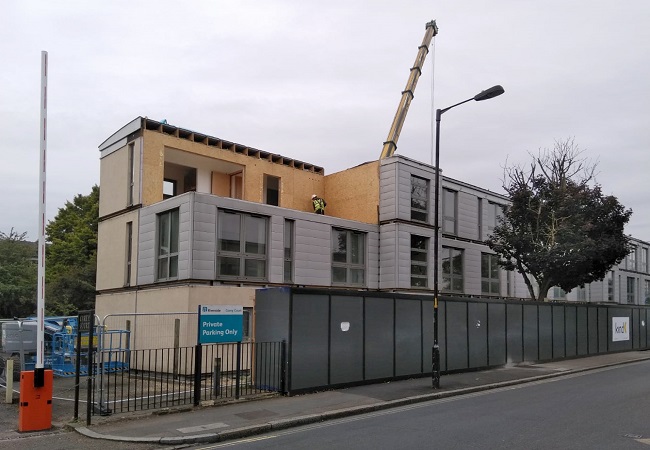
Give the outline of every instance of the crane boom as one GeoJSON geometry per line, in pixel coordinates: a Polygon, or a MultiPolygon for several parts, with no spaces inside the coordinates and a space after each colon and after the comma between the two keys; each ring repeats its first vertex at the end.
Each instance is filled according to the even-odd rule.
{"type": "Polygon", "coordinates": [[[411,102],[414,96],[414,91],[421,73],[424,62],[429,51],[429,46],[433,37],[437,35],[438,29],[435,20],[426,24],[425,33],[422,43],[418,48],[418,53],[414,64],[410,71],[410,75],[408,80],[392,124],[387,138],[384,144],[380,157],[380,159],[391,157],[394,153],[397,147],[397,142],[411,102]]]}

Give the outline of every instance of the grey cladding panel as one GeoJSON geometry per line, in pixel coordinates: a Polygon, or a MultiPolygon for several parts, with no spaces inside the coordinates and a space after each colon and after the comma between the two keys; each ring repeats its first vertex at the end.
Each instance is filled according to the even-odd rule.
{"type": "Polygon", "coordinates": [[[317,222],[296,220],[295,233],[295,276],[294,281],[296,284],[329,286],[331,283],[331,226],[317,222]]]}
{"type": "Polygon", "coordinates": [[[524,321],[523,327],[524,333],[524,361],[537,361],[539,349],[538,344],[538,328],[537,305],[523,305],[524,321]]]}
{"type": "Polygon", "coordinates": [[[598,335],[599,353],[604,353],[609,351],[609,346],[608,344],[611,338],[611,330],[609,325],[608,314],[608,308],[598,308],[598,335]]]}
{"type": "Polygon", "coordinates": [[[522,310],[522,305],[514,304],[516,305],[510,304],[506,306],[507,322],[507,355],[509,363],[514,363],[521,362],[523,358],[523,333],[522,310]]]}
{"type": "Polygon", "coordinates": [[[552,308],[553,341],[553,359],[565,357],[565,334],[564,325],[565,327],[564,309],[564,305],[553,305],[552,308]]]}
{"type": "Polygon", "coordinates": [[[287,288],[274,288],[270,289],[259,289],[255,291],[255,340],[258,342],[276,342],[289,339],[289,310],[291,291],[287,288]]]}
{"type": "Polygon", "coordinates": [[[588,353],[591,355],[597,354],[599,352],[598,347],[598,307],[587,307],[587,320],[589,325],[587,338],[588,340],[588,353]]]}
{"type": "Polygon", "coordinates": [[[290,355],[291,361],[290,390],[303,389],[328,385],[328,356],[329,324],[327,318],[329,314],[329,297],[325,295],[308,295],[294,294],[292,305],[292,322],[290,355]]]}
{"type": "Polygon", "coordinates": [[[588,346],[589,326],[587,321],[588,313],[588,307],[584,306],[578,306],[577,309],[577,356],[584,356],[588,354],[588,346]]]}
{"type": "Polygon", "coordinates": [[[488,303],[488,311],[489,331],[488,335],[489,355],[489,365],[493,366],[506,364],[506,338],[505,305],[500,303],[488,303]]]}
{"type": "Polygon", "coordinates": [[[539,333],[540,337],[539,344],[539,359],[543,361],[552,359],[553,355],[553,334],[552,311],[552,305],[538,305],[539,323],[539,333]]]}
{"type": "Polygon", "coordinates": [[[394,342],[393,323],[394,325],[394,313],[393,308],[394,300],[389,298],[377,298],[367,297],[365,302],[365,378],[368,380],[385,378],[393,376],[394,342]]]}
{"type": "Polygon", "coordinates": [[[396,375],[412,375],[422,373],[422,368],[421,363],[422,359],[421,318],[421,304],[419,301],[406,299],[399,299],[396,304],[395,321],[395,351],[396,375]]]}
{"type": "Polygon", "coordinates": [[[332,295],[331,300],[330,351],[330,384],[351,383],[363,381],[363,357],[364,353],[363,342],[363,301],[361,297],[339,296],[332,295]]]}
{"type": "Polygon", "coordinates": [[[447,328],[446,332],[447,350],[446,361],[447,359],[447,370],[458,370],[468,368],[467,313],[467,303],[458,301],[446,301],[446,320],[447,328]]]}
{"type": "Polygon", "coordinates": [[[422,300],[422,325],[423,341],[422,366],[425,373],[432,370],[432,352],[434,340],[434,324],[433,317],[434,315],[433,300],[422,300]]]}
{"type": "Polygon", "coordinates": [[[396,195],[397,197],[396,186],[397,182],[396,177],[396,172],[397,164],[382,164],[380,166],[380,221],[389,220],[396,219],[397,209],[396,195]]]}
{"type": "Polygon", "coordinates": [[[469,367],[474,368],[486,367],[488,365],[487,328],[487,303],[468,303],[468,326],[469,344],[469,367]]]}
{"type": "Polygon", "coordinates": [[[478,216],[476,195],[461,191],[458,195],[458,236],[468,239],[478,239],[478,216]]]}
{"type": "Polygon", "coordinates": [[[566,350],[565,355],[567,357],[575,357],[577,354],[577,330],[576,325],[577,317],[576,308],[572,306],[565,306],[565,346],[566,350]]]}

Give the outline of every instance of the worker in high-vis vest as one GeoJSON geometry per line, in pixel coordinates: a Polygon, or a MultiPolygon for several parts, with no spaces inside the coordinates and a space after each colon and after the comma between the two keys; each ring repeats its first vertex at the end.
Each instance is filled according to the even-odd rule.
{"type": "Polygon", "coordinates": [[[326,204],[325,200],[319,197],[315,194],[314,193],[311,197],[315,213],[318,214],[324,215],[325,213],[325,208],[327,204],[326,204]]]}

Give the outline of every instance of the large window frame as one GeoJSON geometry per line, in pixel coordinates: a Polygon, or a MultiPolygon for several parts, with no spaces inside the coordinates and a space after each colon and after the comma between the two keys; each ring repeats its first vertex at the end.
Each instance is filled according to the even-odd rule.
{"type": "Polygon", "coordinates": [[[464,249],[443,246],[441,254],[442,274],[442,291],[454,293],[464,293],[464,274],[463,269],[464,261],[464,249]]]}
{"type": "Polygon", "coordinates": [[[280,185],[281,181],[280,177],[272,176],[274,175],[264,174],[264,202],[269,205],[276,206],[280,206],[280,185]]]}
{"type": "Polygon", "coordinates": [[[126,230],[125,269],[125,279],[124,286],[131,286],[132,253],[133,249],[133,221],[126,222],[126,230]]]}
{"type": "Polygon", "coordinates": [[[497,225],[498,225],[499,219],[503,214],[503,205],[495,202],[488,201],[487,212],[488,217],[487,218],[487,234],[491,235],[497,225]]]}
{"type": "Polygon", "coordinates": [[[630,251],[627,256],[626,261],[626,269],[632,271],[636,271],[636,256],[637,248],[636,246],[632,246],[630,251]]]}
{"type": "Polygon", "coordinates": [[[627,303],[630,304],[635,304],[636,302],[636,278],[634,277],[627,277],[626,284],[626,291],[627,303]]]}
{"type": "Polygon", "coordinates": [[[178,279],[179,238],[180,237],[179,226],[179,208],[170,210],[157,214],[157,250],[156,254],[157,258],[156,281],[164,281],[178,279]]]}
{"type": "Polygon", "coordinates": [[[332,285],[347,286],[357,286],[362,287],[366,286],[366,275],[367,271],[366,262],[366,233],[358,231],[338,228],[332,228],[331,254],[332,268],[331,277],[332,285]]]}
{"type": "Polygon", "coordinates": [[[294,277],[293,265],[294,257],[294,239],[295,221],[286,219],[284,223],[284,252],[283,275],[283,279],[285,283],[293,283],[294,277]]]}
{"type": "Polygon", "coordinates": [[[650,280],[646,279],[645,282],[645,305],[650,304],[650,280]]]}
{"type": "Polygon", "coordinates": [[[411,175],[411,215],[410,213],[411,220],[421,222],[427,223],[429,214],[429,203],[430,181],[426,179],[413,175],[411,175]]]}
{"type": "Polygon", "coordinates": [[[607,293],[608,297],[608,301],[612,302],[614,301],[615,285],[614,287],[615,276],[614,271],[609,271],[607,277],[607,287],[608,291],[607,293]]]}
{"type": "Polygon", "coordinates": [[[640,250],[640,257],[641,255],[640,266],[639,271],[643,273],[648,273],[648,255],[649,249],[647,248],[639,248],[640,250]]]}
{"type": "Polygon", "coordinates": [[[498,264],[498,256],[495,254],[485,253],[481,253],[481,293],[484,295],[491,295],[496,296],[500,295],[500,272],[498,264]]]}
{"type": "Polygon", "coordinates": [[[453,235],[457,235],[458,215],[458,209],[457,205],[458,199],[458,192],[453,190],[444,188],[442,198],[442,210],[443,214],[442,221],[443,223],[441,232],[453,235]]]}
{"type": "Polygon", "coordinates": [[[428,288],[428,256],[429,238],[427,237],[416,235],[411,235],[410,239],[411,243],[411,248],[410,249],[411,255],[410,259],[411,263],[410,280],[410,286],[413,288],[428,288]]]}
{"type": "Polygon", "coordinates": [[[216,274],[220,278],[225,279],[255,281],[268,281],[268,247],[269,219],[265,216],[218,209],[216,274]]]}

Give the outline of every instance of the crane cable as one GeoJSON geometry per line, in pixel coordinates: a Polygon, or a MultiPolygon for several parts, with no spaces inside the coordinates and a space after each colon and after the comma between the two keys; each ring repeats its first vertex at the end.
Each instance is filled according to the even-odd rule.
{"type": "Polygon", "coordinates": [[[435,46],[436,38],[434,35],[433,40],[431,46],[432,50],[432,54],[430,58],[431,62],[432,69],[431,74],[431,116],[430,135],[431,157],[431,166],[435,165],[434,164],[434,136],[435,120],[434,97],[434,91],[435,69],[435,46]]]}

